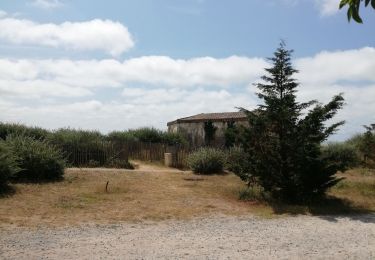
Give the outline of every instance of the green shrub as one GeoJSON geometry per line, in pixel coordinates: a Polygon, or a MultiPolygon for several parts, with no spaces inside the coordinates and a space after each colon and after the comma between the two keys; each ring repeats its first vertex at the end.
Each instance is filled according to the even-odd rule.
{"type": "Polygon", "coordinates": [[[188,142],[185,137],[181,134],[179,133],[175,133],[163,132],[162,137],[162,142],[169,145],[187,145],[188,143],[188,142]]]}
{"type": "Polygon", "coordinates": [[[108,167],[112,168],[129,169],[134,169],[134,166],[127,160],[115,158],[112,158],[108,160],[105,166],[108,167]]]}
{"type": "Polygon", "coordinates": [[[86,148],[95,144],[96,143],[100,143],[104,140],[104,136],[98,131],[93,131],[79,130],[67,128],[63,128],[57,130],[53,132],[48,137],[48,141],[53,144],[59,147],[68,146],[77,146],[86,148]]]}
{"type": "Polygon", "coordinates": [[[95,160],[90,159],[87,165],[88,168],[95,168],[100,166],[100,162],[99,162],[95,160]]]}
{"type": "Polygon", "coordinates": [[[352,136],[352,137],[345,141],[345,143],[346,143],[353,146],[357,148],[359,148],[359,147],[361,143],[363,138],[363,134],[356,134],[352,136]]]}
{"type": "Polygon", "coordinates": [[[249,201],[260,201],[264,202],[267,201],[271,201],[272,199],[270,194],[265,192],[263,188],[261,186],[255,185],[254,186],[248,187],[239,191],[239,198],[240,200],[249,201]]]}
{"type": "Polygon", "coordinates": [[[125,131],[115,131],[108,133],[107,139],[110,141],[122,143],[133,142],[139,141],[149,143],[163,143],[171,145],[180,144],[187,144],[187,140],[181,134],[175,133],[171,133],[163,131],[154,128],[142,127],[144,128],[133,129],[125,131]]]}
{"type": "Polygon", "coordinates": [[[241,178],[241,180],[248,182],[248,186],[252,186],[252,185],[256,184],[256,178],[251,173],[251,167],[250,158],[249,158],[247,153],[241,148],[236,146],[231,148],[226,152],[226,161],[225,168],[230,171],[234,173],[241,178]]]}
{"type": "Polygon", "coordinates": [[[111,131],[107,136],[107,140],[111,141],[112,142],[120,143],[135,142],[137,141],[137,139],[134,134],[133,132],[125,131],[111,131]]]}
{"type": "Polygon", "coordinates": [[[231,147],[226,153],[226,161],[225,168],[230,171],[237,172],[241,172],[245,170],[246,166],[247,157],[245,152],[244,152],[242,148],[238,147],[231,147]]]}
{"type": "Polygon", "coordinates": [[[138,140],[142,142],[161,143],[163,140],[162,135],[162,131],[158,130],[154,128],[143,127],[143,128],[132,130],[127,131],[135,136],[134,137],[138,140]]]}
{"type": "Polygon", "coordinates": [[[8,183],[11,178],[20,170],[18,166],[17,159],[9,148],[9,147],[4,141],[0,141],[0,193],[4,192],[7,188],[8,183]]]}
{"type": "Polygon", "coordinates": [[[323,158],[328,160],[328,161],[331,165],[335,165],[337,169],[344,172],[345,171],[350,168],[352,168],[358,166],[360,162],[360,160],[357,149],[354,146],[347,143],[329,143],[329,144],[322,146],[322,156],[323,158]]]}
{"type": "Polygon", "coordinates": [[[80,163],[87,166],[90,165],[90,161],[98,161],[98,166],[105,163],[103,154],[107,154],[107,150],[111,148],[109,142],[104,140],[105,138],[101,133],[97,131],[93,131],[79,130],[67,128],[63,128],[53,132],[47,139],[50,143],[62,150],[68,162],[72,166],[79,166],[75,160],[77,158],[76,153],[86,155],[80,157],[80,163]]]}
{"type": "Polygon", "coordinates": [[[205,147],[199,149],[188,156],[187,161],[189,167],[193,172],[201,174],[207,174],[218,173],[222,172],[225,162],[225,153],[218,149],[205,147]]]}
{"type": "Polygon", "coordinates": [[[28,127],[24,125],[11,123],[0,123],[0,138],[4,140],[10,135],[22,135],[31,137],[35,139],[41,140],[42,139],[46,139],[50,132],[46,130],[38,127],[28,127]]]}
{"type": "Polygon", "coordinates": [[[21,169],[19,172],[14,175],[13,179],[17,181],[37,182],[58,180],[63,177],[65,165],[65,161],[60,150],[45,141],[36,140],[27,136],[9,136],[6,141],[7,145],[10,147],[17,157],[18,162],[21,169]]]}
{"type": "Polygon", "coordinates": [[[372,167],[375,166],[375,124],[371,124],[370,126],[363,126],[366,128],[366,132],[363,135],[363,137],[359,145],[359,149],[363,156],[364,161],[365,165],[372,167]]]}

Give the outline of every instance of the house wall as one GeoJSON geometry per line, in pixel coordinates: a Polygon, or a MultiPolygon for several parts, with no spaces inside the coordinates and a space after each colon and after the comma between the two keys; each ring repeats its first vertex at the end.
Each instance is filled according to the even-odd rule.
{"type": "MultiPolygon", "coordinates": [[[[196,146],[201,146],[205,145],[205,133],[204,128],[205,122],[190,122],[188,123],[175,123],[168,126],[168,131],[174,133],[180,133],[184,135],[189,141],[191,145],[196,146]]],[[[211,121],[216,129],[214,138],[213,143],[216,146],[225,146],[225,131],[228,125],[228,122],[221,121],[215,122],[216,121],[211,121]]],[[[235,121],[236,126],[242,125],[244,126],[248,125],[248,121],[235,121]]]]}

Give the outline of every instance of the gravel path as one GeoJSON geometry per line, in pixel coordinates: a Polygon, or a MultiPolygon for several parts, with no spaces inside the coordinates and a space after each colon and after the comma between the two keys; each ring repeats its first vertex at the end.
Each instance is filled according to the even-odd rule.
{"type": "Polygon", "coordinates": [[[349,217],[312,217],[308,216],[286,217],[271,219],[263,219],[255,217],[247,217],[239,218],[226,216],[185,221],[169,221],[153,223],[132,224],[128,223],[112,225],[87,225],[79,227],[70,227],[66,228],[29,230],[21,228],[9,228],[0,230],[0,259],[375,259],[375,215],[362,215],[349,217]]]}

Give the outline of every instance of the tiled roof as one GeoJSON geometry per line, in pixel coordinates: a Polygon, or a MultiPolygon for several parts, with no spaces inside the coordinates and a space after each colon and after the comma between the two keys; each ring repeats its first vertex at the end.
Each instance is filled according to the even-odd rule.
{"type": "Polygon", "coordinates": [[[183,123],[194,122],[211,121],[215,122],[220,121],[231,121],[229,120],[238,121],[242,121],[246,120],[246,116],[245,113],[241,112],[225,112],[221,113],[203,113],[195,115],[188,117],[178,119],[174,121],[168,123],[167,125],[172,125],[170,124],[185,122],[183,123]]]}

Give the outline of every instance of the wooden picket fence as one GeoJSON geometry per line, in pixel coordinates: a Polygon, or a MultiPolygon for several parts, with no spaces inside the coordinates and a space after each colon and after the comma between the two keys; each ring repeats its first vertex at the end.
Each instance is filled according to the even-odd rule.
{"type": "Polygon", "coordinates": [[[123,145],[123,146],[127,153],[128,158],[142,161],[155,162],[164,162],[164,153],[172,153],[172,167],[179,168],[186,168],[186,161],[187,157],[190,152],[190,148],[185,146],[179,145],[170,145],[158,143],[131,142],[133,143],[127,143],[123,145]]]}
{"type": "Polygon", "coordinates": [[[152,162],[164,162],[164,153],[172,153],[172,166],[176,168],[186,168],[186,159],[191,150],[190,148],[180,145],[170,145],[159,143],[130,142],[122,143],[117,143],[106,141],[102,142],[98,142],[87,144],[75,144],[65,145],[61,148],[65,155],[69,164],[72,166],[80,167],[93,166],[107,166],[111,160],[127,160],[131,159],[152,162]]]}

